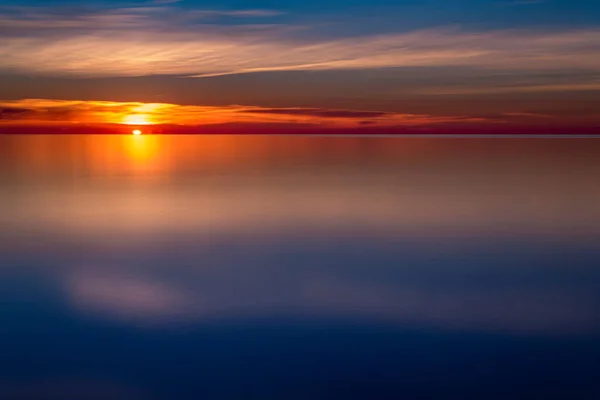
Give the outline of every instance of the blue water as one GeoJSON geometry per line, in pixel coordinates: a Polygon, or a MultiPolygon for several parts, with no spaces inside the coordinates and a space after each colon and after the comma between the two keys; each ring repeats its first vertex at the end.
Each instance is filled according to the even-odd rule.
{"type": "Polygon", "coordinates": [[[2,156],[0,180],[0,399],[522,399],[541,398],[592,399],[600,396],[600,248],[600,184],[600,142],[593,139],[439,139],[255,137],[0,137],[2,156]]]}

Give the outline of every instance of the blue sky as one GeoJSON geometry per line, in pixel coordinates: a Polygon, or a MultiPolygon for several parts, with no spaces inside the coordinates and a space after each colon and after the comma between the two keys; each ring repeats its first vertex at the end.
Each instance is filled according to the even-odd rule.
{"type": "MultiPolygon", "coordinates": [[[[467,24],[482,28],[506,27],[583,26],[593,26],[600,23],[600,3],[593,0],[409,0],[390,1],[386,0],[331,0],[327,1],[305,0],[274,1],[268,0],[227,0],[223,1],[209,0],[179,0],[131,1],[109,0],[84,2],[59,0],[16,1],[10,0],[2,3],[6,5],[52,7],[64,7],[64,12],[74,8],[103,9],[135,7],[151,7],[155,6],[174,7],[183,10],[271,10],[283,13],[274,20],[286,22],[290,20],[328,16],[334,19],[345,19],[349,22],[358,19],[366,20],[371,18],[388,20],[390,27],[394,21],[399,31],[411,27],[424,27],[448,24],[467,24]]],[[[358,31],[364,26],[354,26],[358,31]]]]}

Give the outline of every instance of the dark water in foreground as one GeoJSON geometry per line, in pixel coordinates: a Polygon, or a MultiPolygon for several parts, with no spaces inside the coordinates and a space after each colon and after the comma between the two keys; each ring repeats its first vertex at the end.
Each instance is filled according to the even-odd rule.
{"type": "Polygon", "coordinates": [[[0,399],[529,399],[538,398],[593,399],[600,397],[600,139],[463,139],[279,137],[208,137],[0,136],[0,399]]]}

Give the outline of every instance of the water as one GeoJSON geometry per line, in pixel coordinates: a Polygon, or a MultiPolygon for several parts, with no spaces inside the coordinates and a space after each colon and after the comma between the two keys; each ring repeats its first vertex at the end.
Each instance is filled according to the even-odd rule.
{"type": "Polygon", "coordinates": [[[0,399],[466,399],[597,398],[600,394],[600,247],[600,141],[596,139],[482,139],[231,136],[0,136],[0,399]]]}

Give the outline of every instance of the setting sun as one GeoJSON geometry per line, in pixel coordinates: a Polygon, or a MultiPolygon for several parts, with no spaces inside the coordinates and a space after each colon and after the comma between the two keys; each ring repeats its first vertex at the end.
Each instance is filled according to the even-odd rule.
{"type": "Polygon", "coordinates": [[[141,135],[142,133],[142,131],[138,129],[136,129],[132,131],[132,134],[135,135],[141,135]]]}

